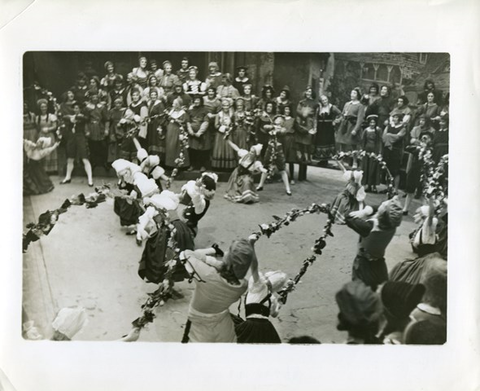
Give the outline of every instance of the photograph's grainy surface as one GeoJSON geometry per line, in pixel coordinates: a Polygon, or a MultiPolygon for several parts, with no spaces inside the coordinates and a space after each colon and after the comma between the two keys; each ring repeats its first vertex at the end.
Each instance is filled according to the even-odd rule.
{"type": "Polygon", "coordinates": [[[445,53],[99,52],[25,52],[23,60],[24,123],[23,216],[23,338],[30,340],[275,343],[442,344],[446,341],[449,104],[450,56],[445,53]]]}

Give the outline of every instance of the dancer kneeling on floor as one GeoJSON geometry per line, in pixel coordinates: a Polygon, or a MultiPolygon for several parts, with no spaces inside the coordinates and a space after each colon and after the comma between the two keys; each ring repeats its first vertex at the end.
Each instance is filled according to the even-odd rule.
{"type": "Polygon", "coordinates": [[[195,270],[204,282],[197,282],[189,308],[188,319],[183,342],[236,342],[237,338],[235,332],[234,323],[230,314],[229,307],[238,300],[247,289],[248,283],[245,277],[250,267],[256,268],[257,260],[252,240],[234,240],[221,262],[213,257],[215,248],[193,251],[187,250],[180,254],[180,259],[186,259],[185,267],[191,272],[195,270]]]}

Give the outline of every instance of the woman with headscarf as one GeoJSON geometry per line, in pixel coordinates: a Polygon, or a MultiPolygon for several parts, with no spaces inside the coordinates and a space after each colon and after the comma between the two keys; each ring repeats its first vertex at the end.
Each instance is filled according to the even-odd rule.
{"type": "Polygon", "coordinates": [[[184,158],[184,163],[179,167],[188,167],[190,164],[188,150],[182,148],[184,135],[182,134],[187,132],[186,125],[188,118],[188,113],[183,109],[184,103],[181,98],[174,99],[172,107],[166,118],[167,123],[166,130],[166,150],[165,165],[171,168],[174,168],[179,166],[176,161],[178,159],[184,158]]]}
{"type": "Polygon", "coordinates": [[[139,66],[132,69],[132,77],[133,81],[139,84],[142,88],[143,90],[147,85],[147,83],[148,77],[150,73],[148,69],[147,68],[147,58],[143,56],[139,58],[138,62],[139,66]]]}
{"type": "Polygon", "coordinates": [[[355,280],[346,284],[336,293],[335,298],[339,309],[337,329],[341,331],[348,331],[347,344],[379,344],[381,343],[376,336],[379,330],[380,322],[382,314],[382,304],[379,295],[359,280],[355,280]]]}
{"type": "Polygon", "coordinates": [[[220,85],[221,85],[222,81],[222,74],[219,70],[218,64],[215,62],[210,62],[208,66],[209,75],[206,78],[205,83],[207,88],[215,88],[215,92],[220,85]]]}
{"type": "Polygon", "coordinates": [[[263,166],[260,160],[262,145],[258,144],[253,146],[248,150],[240,148],[236,144],[229,140],[227,140],[231,148],[238,154],[239,160],[238,165],[230,176],[227,186],[226,193],[224,197],[229,200],[236,203],[243,203],[247,204],[254,203],[259,201],[259,196],[255,191],[254,176],[267,171],[263,166]]]}
{"type": "Polygon", "coordinates": [[[315,159],[319,160],[318,165],[322,167],[328,167],[328,160],[336,153],[335,142],[335,126],[338,122],[337,117],[341,116],[341,111],[334,105],[330,103],[328,98],[325,94],[320,97],[320,102],[316,117],[317,122],[316,127],[317,132],[315,136],[314,143],[315,147],[314,156],[315,159]]]}
{"type": "Polygon", "coordinates": [[[181,82],[178,77],[178,76],[172,73],[172,63],[167,60],[163,62],[164,75],[160,78],[159,83],[159,87],[163,88],[163,89],[166,95],[167,94],[172,91],[174,86],[177,82],[181,82]]]}
{"type": "Polygon", "coordinates": [[[240,95],[239,91],[232,85],[232,78],[230,74],[226,73],[222,75],[222,83],[217,89],[217,96],[221,99],[227,98],[233,100],[237,99],[240,95]]]}
{"type": "Polygon", "coordinates": [[[401,223],[403,215],[402,208],[397,196],[391,199],[382,203],[378,208],[374,215],[374,210],[371,206],[367,206],[363,209],[359,211],[349,213],[346,217],[345,221],[348,226],[360,235],[357,254],[354,261],[352,271],[352,280],[361,280],[374,291],[379,285],[388,280],[388,272],[386,263],[384,258],[386,249],[395,234],[397,228],[401,223]]]}
{"type": "Polygon", "coordinates": [[[398,345],[404,343],[403,335],[406,327],[411,322],[410,315],[411,313],[421,301],[425,291],[425,287],[421,284],[411,284],[404,282],[395,282],[387,281],[380,289],[380,294],[383,306],[383,312],[386,322],[381,331],[379,339],[383,340],[383,344],[391,344],[398,345]]]}
{"type": "Polygon", "coordinates": [[[222,101],[222,108],[215,118],[215,129],[216,129],[212,153],[212,168],[228,171],[236,167],[236,160],[235,153],[229,145],[227,139],[233,130],[234,124],[234,116],[231,108],[232,104],[232,100],[225,98],[222,101]]]}
{"type": "Polygon", "coordinates": [[[199,170],[202,172],[206,171],[206,167],[208,163],[211,146],[211,140],[207,132],[209,125],[208,109],[204,107],[203,97],[201,95],[193,96],[193,104],[188,111],[187,127],[189,136],[189,152],[191,164],[191,169],[199,170]]]}
{"type": "MultiPolygon", "coordinates": [[[[336,140],[341,152],[346,152],[357,149],[357,145],[361,138],[362,126],[365,115],[365,106],[360,102],[361,96],[360,88],[354,88],[351,92],[350,97],[350,101],[345,104],[342,113],[342,117],[337,132],[337,136],[336,140]]],[[[357,166],[357,160],[355,156],[352,160],[352,167],[354,170],[357,166]]]]}
{"type": "MultiPolygon", "coordinates": [[[[39,114],[36,118],[36,123],[39,130],[39,137],[46,138],[50,140],[50,145],[54,145],[58,137],[56,132],[58,127],[58,120],[56,115],[48,113],[48,101],[45,99],[40,99],[37,103],[39,111],[39,114]]],[[[51,173],[58,172],[58,164],[57,151],[54,149],[42,159],[42,163],[44,168],[47,173],[51,173]]]]}
{"type": "Polygon", "coordinates": [[[234,324],[229,309],[230,305],[238,301],[248,288],[248,283],[245,277],[250,267],[257,268],[257,260],[252,240],[241,239],[233,241],[223,260],[219,261],[212,257],[215,253],[214,249],[191,251],[184,251],[180,258],[186,260],[185,267],[190,272],[194,271],[207,283],[201,282],[196,283],[195,290],[190,304],[184,341],[195,342],[216,342],[231,343],[237,341],[234,324]]]}
{"type": "Polygon", "coordinates": [[[299,172],[298,181],[307,181],[307,169],[308,165],[311,161],[311,150],[313,137],[316,133],[316,114],[318,110],[318,105],[315,94],[311,86],[308,85],[304,93],[304,98],[297,105],[295,120],[295,137],[297,154],[297,158],[299,165],[299,172]]]}

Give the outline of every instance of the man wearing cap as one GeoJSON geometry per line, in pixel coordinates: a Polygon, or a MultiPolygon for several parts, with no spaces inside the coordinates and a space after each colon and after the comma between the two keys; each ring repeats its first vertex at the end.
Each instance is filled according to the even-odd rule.
{"type": "Polygon", "coordinates": [[[216,251],[214,248],[192,251],[187,250],[181,253],[180,258],[186,260],[185,267],[190,272],[196,271],[204,282],[197,282],[188,311],[188,320],[184,337],[184,341],[197,342],[236,342],[237,339],[233,322],[228,308],[238,300],[247,289],[248,283],[245,277],[250,267],[257,267],[257,260],[252,240],[234,240],[221,262],[213,257],[216,251]]]}

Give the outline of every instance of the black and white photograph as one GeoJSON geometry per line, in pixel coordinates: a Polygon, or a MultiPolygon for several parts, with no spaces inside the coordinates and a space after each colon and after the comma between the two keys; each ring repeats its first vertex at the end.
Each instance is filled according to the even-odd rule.
{"type": "Polygon", "coordinates": [[[479,310],[480,292],[478,178],[480,70],[480,4],[473,0],[353,0],[157,1],[109,1],[0,0],[0,109],[3,127],[1,149],[3,221],[0,272],[0,391],[193,390],[363,390],[476,391],[480,385],[479,310]]]}
{"type": "Polygon", "coordinates": [[[25,339],[161,342],[406,344],[444,344],[447,339],[448,170],[450,55],[441,53],[97,52],[26,52],[23,58],[24,134],[23,202],[24,206],[22,332],[25,339]]]}

